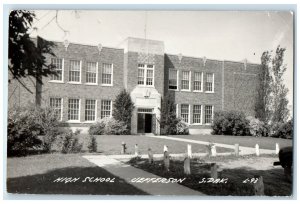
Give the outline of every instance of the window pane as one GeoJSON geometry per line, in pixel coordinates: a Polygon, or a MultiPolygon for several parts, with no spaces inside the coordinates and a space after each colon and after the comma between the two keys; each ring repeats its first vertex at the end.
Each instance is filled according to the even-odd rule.
{"type": "Polygon", "coordinates": [[[112,83],[112,64],[103,64],[102,79],[102,84],[107,84],[111,85],[112,83]]]}
{"type": "Polygon", "coordinates": [[[72,60],[70,62],[69,80],[71,82],[80,82],[80,61],[72,60]]]}
{"type": "Polygon", "coordinates": [[[146,85],[153,85],[153,70],[147,70],[147,76],[145,77],[147,77],[146,81],[146,85]]]}
{"type": "Polygon", "coordinates": [[[203,90],[202,89],[202,80],[201,82],[202,78],[202,73],[200,72],[195,72],[194,86],[194,90],[199,91],[203,90]]]}
{"type": "Polygon", "coordinates": [[[68,102],[68,120],[79,120],[79,99],[69,99],[68,102]]]}
{"type": "Polygon", "coordinates": [[[208,124],[206,123],[211,123],[212,121],[212,113],[213,115],[212,110],[212,106],[208,105],[210,106],[205,106],[205,123],[208,124]]]}
{"type": "Polygon", "coordinates": [[[206,76],[206,91],[213,91],[213,82],[214,84],[213,78],[213,74],[211,73],[207,73],[206,76]]]}
{"type": "Polygon", "coordinates": [[[193,123],[201,123],[201,105],[194,105],[193,108],[193,123]]]}
{"type": "Polygon", "coordinates": [[[175,89],[176,91],[177,87],[177,70],[169,69],[169,89],[175,89]]]}
{"type": "Polygon", "coordinates": [[[85,120],[88,121],[94,121],[96,117],[95,115],[96,111],[96,100],[86,100],[85,109],[85,120]]]}
{"type": "Polygon", "coordinates": [[[181,117],[184,122],[188,123],[189,121],[189,105],[187,104],[182,104],[181,107],[181,117]]]}
{"type": "Polygon", "coordinates": [[[62,112],[62,99],[60,98],[50,98],[50,107],[54,109],[54,113],[56,117],[60,120],[61,120],[62,112]]]}
{"type": "Polygon", "coordinates": [[[154,65],[138,64],[138,85],[142,85],[153,86],[154,76],[154,65]]]}
{"type": "Polygon", "coordinates": [[[102,100],[101,103],[101,118],[110,117],[111,115],[111,101],[107,100],[102,100]]]}
{"type": "Polygon", "coordinates": [[[93,62],[88,62],[87,65],[86,79],[86,83],[95,83],[97,82],[96,78],[97,80],[97,63],[93,62]]]}
{"type": "Polygon", "coordinates": [[[144,85],[144,69],[140,69],[139,67],[138,72],[138,84],[144,85]]]}
{"type": "Polygon", "coordinates": [[[51,80],[63,81],[62,80],[62,59],[52,58],[51,60],[51,64],[56,68],[54,68],[57,74],[58,75],[51,75],[51,80]]]}
{"type": "Polygon", "coordinates": [[[189,90],[189,73],[191,72],[187,71],[183,71],[182,74],[182,89],[187,90],[189,90]]]}

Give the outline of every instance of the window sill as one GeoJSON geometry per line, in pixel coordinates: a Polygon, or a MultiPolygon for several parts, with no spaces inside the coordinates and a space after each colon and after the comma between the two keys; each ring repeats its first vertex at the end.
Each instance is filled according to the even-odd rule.
{"type": "Polygon", "coordinates": [[[190,125],[204,125],[201,123],[193,123],[190,125]]]}
{"type": "Polygon", "coordinates": [[[146,87],[144,88],[150,87],[154,87],[154,85],[138,85],[138,87],[146,87]]]}
{"type": "Polygon", "coordinates": [[[210,123],[206,123],[202,125],[210,126],[213,124],[210,123]]]}
{"type": "Polygon", "coordinates": [[[192,92],[201,93],[204,91],[195,90],[192,92]]]}
{"type": "Polygon", "coordinates": [[[66,123],[82,123],[78,120],[67,120],[66,123]]]}
{"type": "Polygon", "coordinates": [[[182,92],[191,92],[191,90],[181,89],[182,92]]]}
{"type": "Polygon", "coordinates": [[[47,82],[54,83],[61,83],[61,84],[65,82],[62,81],[51,80],[47,82]]]}
{"type": "Polygon", "coordinates": [[[170,91],[180,91],[177,89],[167,89],[170,91]]]}
{"type": "Polygon", "coordinates": [[[205,91],[205,93],[216,93],[213,91],[205,91]]]}
{"type": "Polygon", "coordinates": [[[98,122],[96,120],[94,121],[88,121],[82,122],[85,124],[92,124],[98,122]]]}
{"type": "Polygon", "coordinates": [[[93,86],[97,86],[99,84],[95,83],[85,83],[85,85],[93,86]]]}
{"type": "Polygon", "coordinates": [[[113,84],[101,84],[101,86],[113,86],[113,84]]]}
{"type": "Polygon", "coordinates": [[[77,84],[78,85],[83,83],[80,82],[66,82],[69,84],[77,84]]]}

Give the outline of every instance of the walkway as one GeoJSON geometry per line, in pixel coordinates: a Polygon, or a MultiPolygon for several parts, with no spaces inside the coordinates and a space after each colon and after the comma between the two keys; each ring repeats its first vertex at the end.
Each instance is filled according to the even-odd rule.
{"type": "Polygon", "coordinates": [[[164,179],[158,176],[142,170],[123,163],[115,159],[108,156],[102,155],[88,155],[83,157],[91,162],[104,169],[116,176],[125,180],[130,184],[143,191],[151,195],[178,195],[182,196],[183,195],[193,196],[206,195],[202,193],[194,190],[193,190],[182,185],[176,183],[172,183],[146,182],[139,183],[137,182],[133,182],[133,179],[138,178],[157,178],[164,179]]]}
{"type": "MultiPolygon", "coordinates": [[[[148,136],[148,135],[144,137],[149,137],[153,138],[171,140],[180,141],[190,143],[200,144],[204,145],[208,145],[209,143],[209,142],[194,140],[189,139],[179,138],[164,136],[148,136]]],[[[255,154],[255,148],[239,146],[240,151],[240,155],[244,155],[255,154]]],[[[219,143],[214,143],[217,147],[221,147],[226,148],[233,149],[235,148],[234,145],[223,144],[219,143]]],[[[264,149],[260,149],[260,154],[275,154],[275,150],[264,149]]]]}

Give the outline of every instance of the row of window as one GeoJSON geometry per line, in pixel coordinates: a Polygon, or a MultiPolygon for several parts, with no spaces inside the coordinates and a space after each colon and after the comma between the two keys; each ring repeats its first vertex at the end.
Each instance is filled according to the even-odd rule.
{"type": "MultiPolygon", "coordinates": [[[[191,82],[191,76],[192,72],[190,71],[182,71],[181,88],[182,91],[191,91],[191,86],[193,86],[193,91],[197,91],[201,92],[203,89],[203,72],[193,72],[194,76],[194,80],[192,85],[191,82]]],[[[169,90],[179,90],[178,84],[179,80],[179,71],[175,69],[169,69],[169,90]]],[[[204,90],[206,91],[204,92],[214,92],[214,74],[212,73],[206,73],[205,77],[206,77],[204,90]]]]}
{"type": "MultiPolygon", "coordinates": [[[[76,60],[70,60],[69,74],[69,78],[68,81],[74,83],[81,83],[82,75],[82,61],[76,60]]],[[[98,84],[98,62],[87,62],[86,65],[86,71],[85,75],[87,84],[98,84]]],[[[51,64],[54,65],[57,74],[51,76],[51,80],[54,81],[59,82],[63,82],[64,80],[64,59],[52,58],[51,60],[51,64]]],[[[101,85],[112,85],[113,83],[113,64],[102,63],[101,81],[101,85]]]]}
{"type": "MultiPolygon", "coordinates": [[[[81,110],[80,103],[80,99],[68,99],[68,121],[80,121],[80,108],[81,110]]],[[[97,101],[93,99],[88,99],[86,100],[85,101],[85,121],[95,121],[97,117],[97,101]]],[[[62,119],[63,105],[63,99],[61,98],[50,98],[50,107],[54,108],[55,113],[58,118],[62,119]]],[[[112,114],[112,101],[108,100],[101,100],[101,109],[100,116],[101,118],[110,117],[112,114]]]]}
{"type": "MultiPolygon", "coordinates": [[[[192,114],[192,122],[190,122],[190,116],[191,110],[190,112],[191,105],[187,104],[181,104],[180,109],[181,112],[180,115],[183,121],[189,124],[202,124],[202,109],[204,106],[204,124],[211,124],[213,117],[213,107],[212,105],[208,105],[202,106],[204,105],[192,105],[193,109],[192,114]]],[[[177,104],[176,108],[177,116],[178,114],[178,106],[177,104]]]]}

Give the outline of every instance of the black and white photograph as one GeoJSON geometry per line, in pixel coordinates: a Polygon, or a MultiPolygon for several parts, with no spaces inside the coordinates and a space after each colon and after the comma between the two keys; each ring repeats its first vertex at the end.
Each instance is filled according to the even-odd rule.
{"type": "Polygon", "coordinates": [[[192,10],[112,9],[108,10],[60,9],[14,9],[9,11],[7,18],[8,31],[7,70],[7,96],[3,99],[7,106],[7,133],[5,146],[6,150],[6,192],[10,195],[90,195],[154,197],[163,196],[204,198],[214,196],[229,196],[270,198],[277,197],[288,199],[294,195],[294,112],[294,77],[295,61],[294,28],[295,14],[293,10],[192,10]]]}

